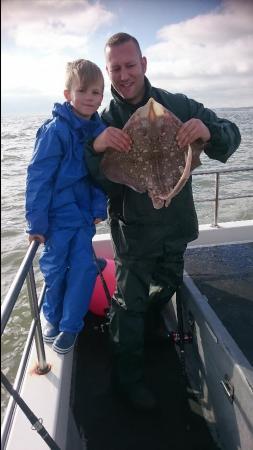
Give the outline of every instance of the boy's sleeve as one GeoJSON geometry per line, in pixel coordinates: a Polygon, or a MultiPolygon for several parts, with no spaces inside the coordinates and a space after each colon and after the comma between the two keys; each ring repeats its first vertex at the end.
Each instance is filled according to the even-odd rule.
{"type": "Polygon", "coordinates": [[[100,164],[102,160],[104,153],[96,153],[93,148],[93,142],[98,135],[102,132],[109,126],[104,122],[101,119],[99,125],[96,129],[91,140],[86,143],[85,148],[84,155],[86,166],[90,174],[93,181],[102,189],[108,194],[112,195],[115,191],[119,192],[119,184],[114,183],[105,177],[100,168],[100,164]]]}
{"type": "Polygon", "coordinates": [[[92,138],[95,139],[99,136],[98,135],[102,133],[107,127],[107,125],[100,119],[97,124],[97,126],[93,132],[92,134],[92,138]]]}
{"type": "Polygon", "coordinates": [[[103,191],[97,186],[93,184],[91,184],[91,192],[92,212],[94,220],[97,218],[104,220],[107,218],[107,197],[103,191]]]}
{"type": "Polygon", "coordinates": [[[48,212],[52,196],[55,176],[62,157],[62,148],[61,143],[54,127],[46,127],[42,126],[37,132],[35,146],[33,156],[27,170],[25,205],[27,225],[27,232],[30,234],[40,234],[44,236],[47,234],[48,226],[48,212]]]}
{"type": "MultiPolygon", "coordinates": [[[[107,217],[107,198],[105,194],[101,188],[95,184],[96,182],[91,181],[91,187],[90,191],[91,191],[92,212],[94,220],[98,218],[105,220],[107,217]]],[[[92,135],[93,140],[107,128],[106,124],[101,120],[99,120],[98,125],[92,135]]],[[[86,155],[89,144],[87,142],[85,150],[85,155],[86,155]]],[[[87,164],[87,159],[85,158],[86,166],[87,164]]]]}

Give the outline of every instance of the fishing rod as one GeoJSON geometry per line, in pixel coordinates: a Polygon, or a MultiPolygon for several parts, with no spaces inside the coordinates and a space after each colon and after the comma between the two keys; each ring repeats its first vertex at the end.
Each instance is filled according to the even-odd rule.
{"type": "Polygon", "coordinates": [[[37,417],[21,397],[17,391],[13,387],[1,370],[1,382],[9,393],[14,399],[32,425],[32,429],[36,431],[42,438],[44,440],[51,450],[61,450],[60,448],[49,434],[45,428],[42,423],[42,419],[37,417]]]}
{"type": "Polygon", "coordinates": [[[178,326],[176,333],[175,331],[171,333],[171,337],[174,344],[178,345],[179,349],[179,354],[181,365],[183,376],[186,377],[185,353],[185,344],[192,343],[192,332],[186,332],[184,326],[183,308],[182,303],[182,285],[179,285],[176,291],[176,306],[178,326]]]}

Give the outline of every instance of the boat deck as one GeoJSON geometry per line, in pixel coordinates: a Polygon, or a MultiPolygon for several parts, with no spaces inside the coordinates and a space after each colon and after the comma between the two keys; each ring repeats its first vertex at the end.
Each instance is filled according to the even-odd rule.
{"type": "Polygon", "coordinates": [[[252,341],[253,319],[253,243],[244,243],[242,244],[230,244],[197,248],[188,248],[185,257],[185,270],[191,276],[201,293],[207,297],[208,302],[233,338],[252,366],[253,364],[253,345],[252,341]]]}
{"type": "Polygon", "coordinates": [[[111,354],[108,334],[94,330],[97,318],[89,313],[86,320],[86,326],[79,338],[74,369],[75,388],[73,392],[73,411],[78,426],[84,433],[88,450],[202,450],[218,450],[211,437],[199,405],[190,388],[186,386],[182,373],[175,347],[169,343],[157,346],[153,345],[146,348],[145,365],[147,383],[157,395],[159,403],[159,409],[153,413],[142,413],[131,409],[113,395],[110,382],[111,364],[111,354]]]}

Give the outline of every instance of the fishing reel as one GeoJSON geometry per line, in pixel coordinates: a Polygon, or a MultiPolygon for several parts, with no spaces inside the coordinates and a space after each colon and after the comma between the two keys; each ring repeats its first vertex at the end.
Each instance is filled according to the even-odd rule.
{"type": "Polygon", "coordinates": [[[185,343],[192,343],[193,337],[193,336],[191,332],[187,332],[183,333],[183,334],[178,331],[174,331],[170,333],[170,337],[172,341],[174,344],[178,344],[182,342],[185,343]]]}

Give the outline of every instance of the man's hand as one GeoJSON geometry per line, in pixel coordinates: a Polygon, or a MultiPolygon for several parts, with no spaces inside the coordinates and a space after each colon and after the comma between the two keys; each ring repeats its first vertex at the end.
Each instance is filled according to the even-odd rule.
{"type": "Polygon", "coordinates": [[[119,151],[126,152],[130,151],[131,145],[131,139],[126,133],[119,129],[112,127],[108,127],[94,140],[93,145],[94,150],[98,153],[105,151],[109,147],[119,151]]]}
{"type": "Polygon", "coordinates": [[[30,243],[35,240],[37,240],[41,243],[44,243],[45,241],[45,237],[43,235],[35,234],[33,235],[29,235],[28,240],[29,240],[29,244],[30,243]]]}
{"type": "Polygon", "coordinates": [[[193,118],[183,124],[178,131],[176,139],[180,148],[182,148],[191,144],[198,139],[202,139],[203,143],[207,142],[210,138],[211,136],[208,128],[207,127],[200,119],[193,118]]]}

